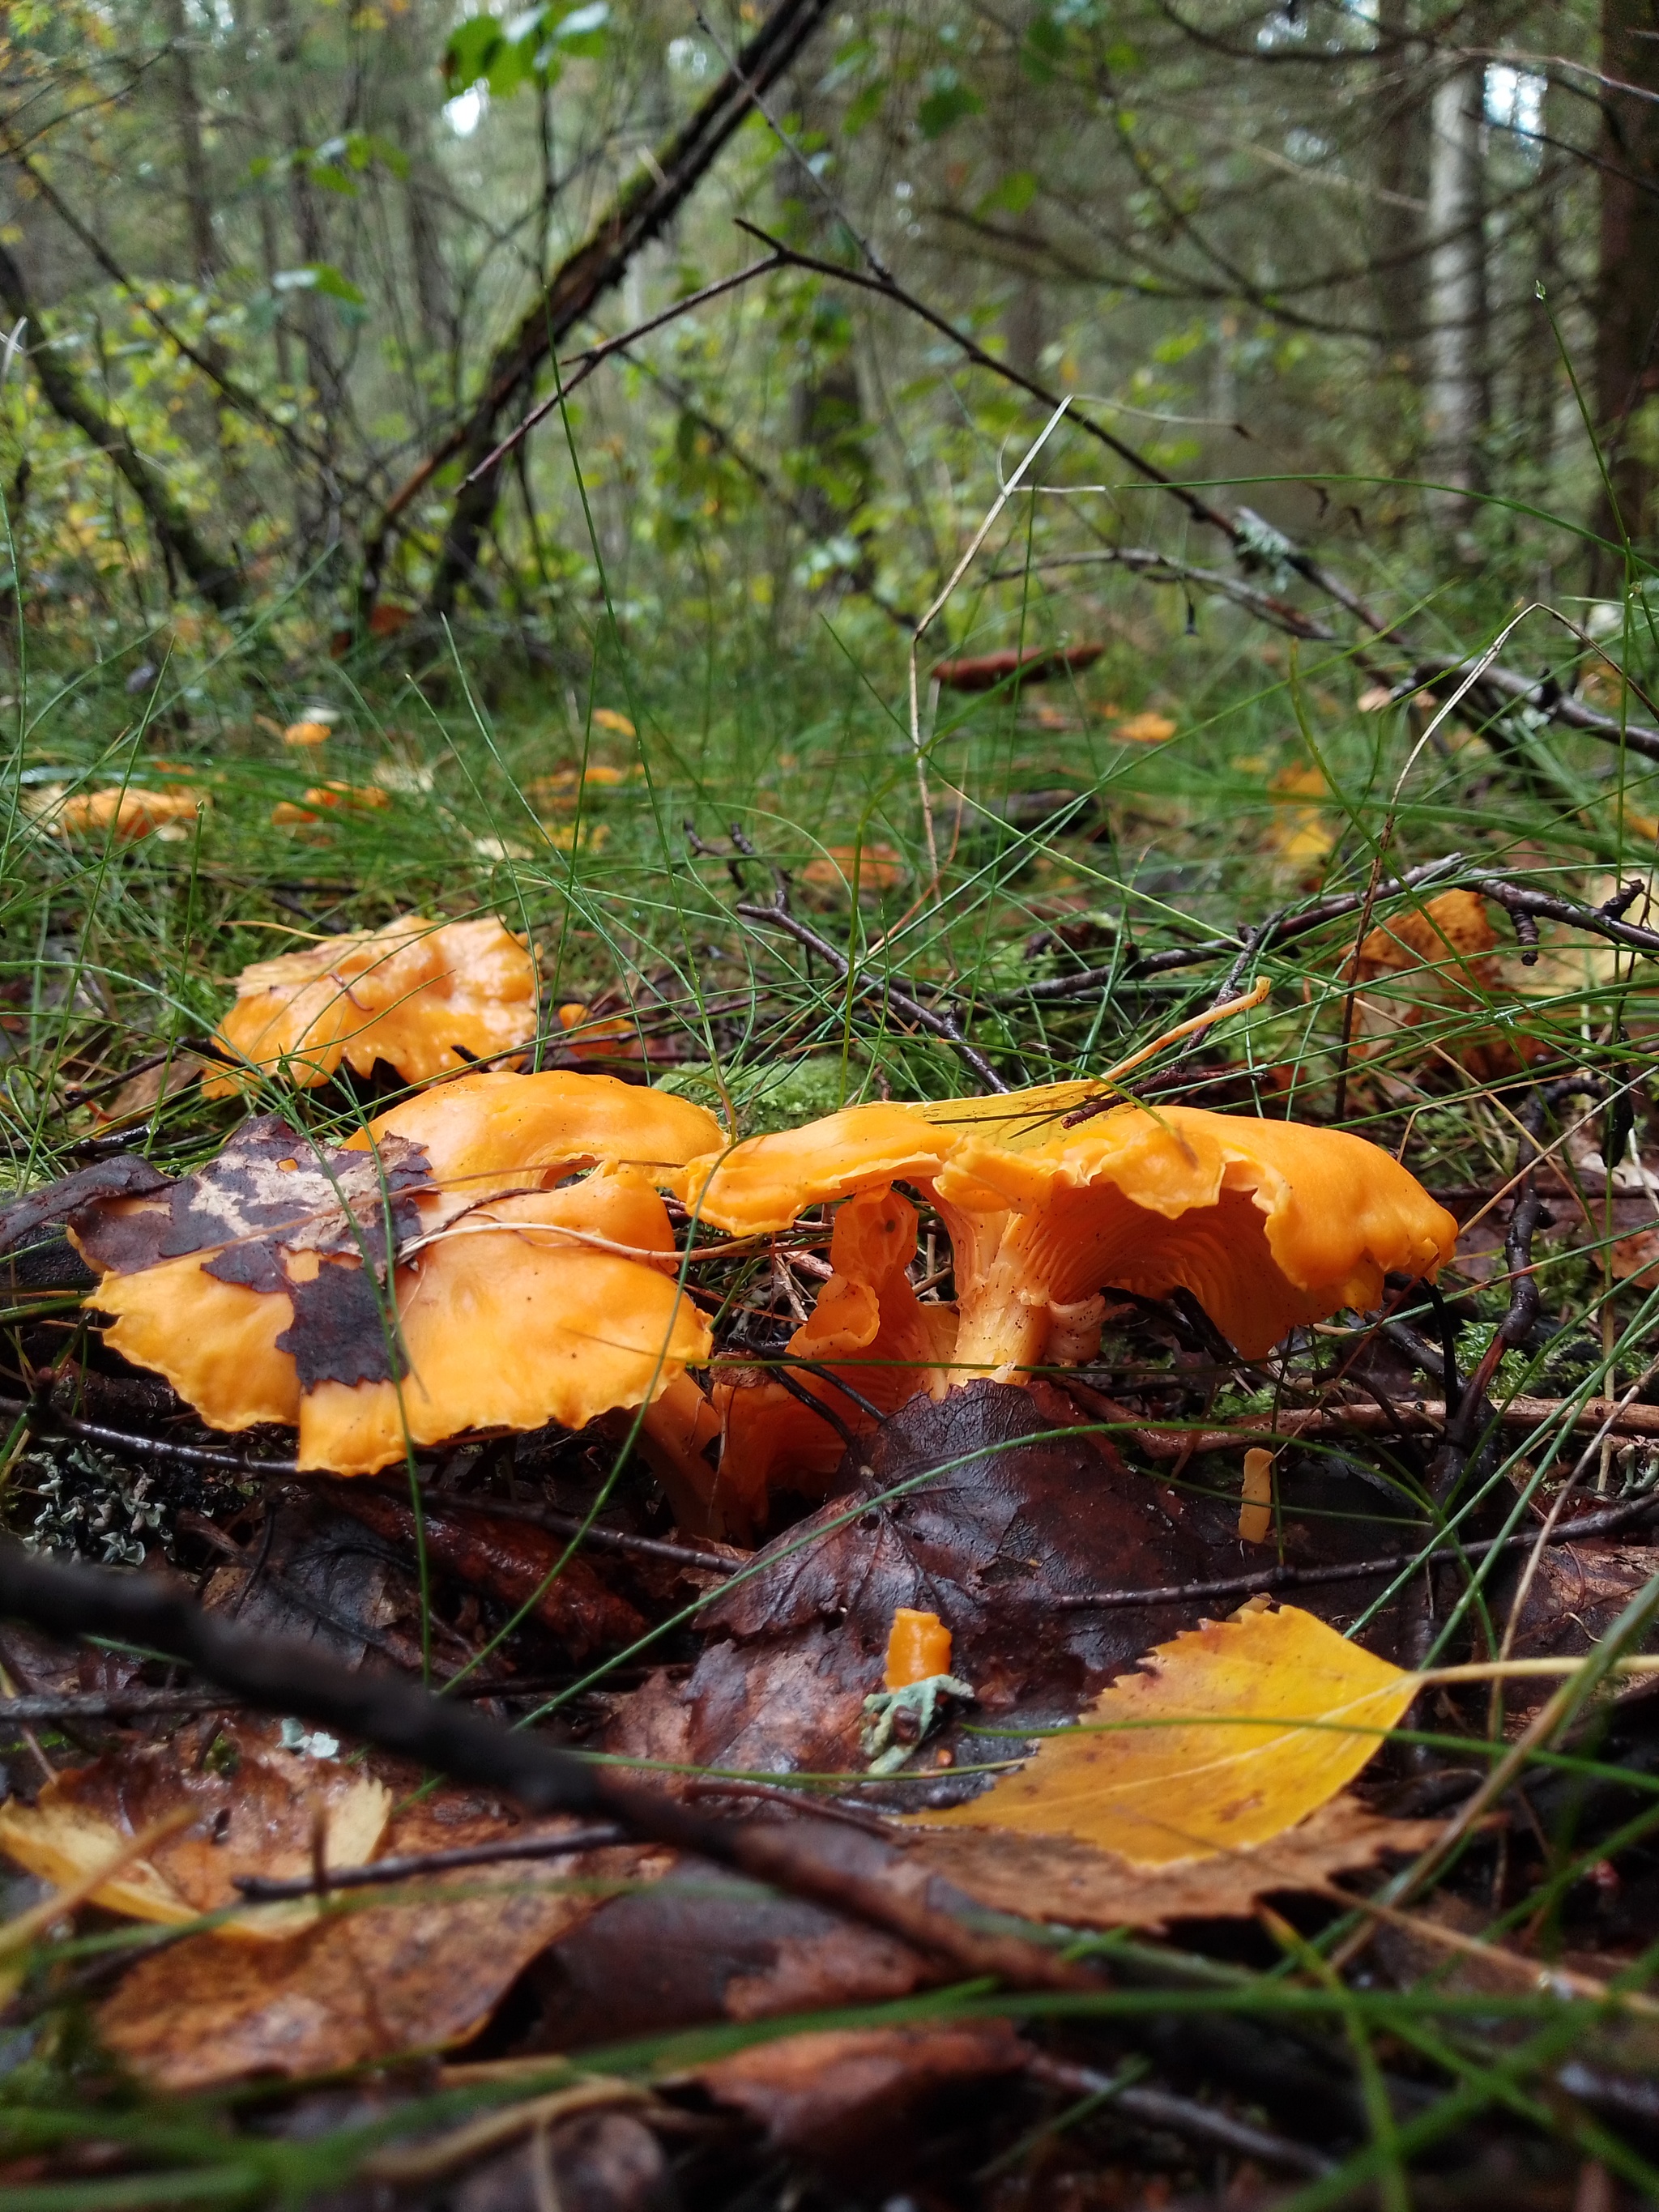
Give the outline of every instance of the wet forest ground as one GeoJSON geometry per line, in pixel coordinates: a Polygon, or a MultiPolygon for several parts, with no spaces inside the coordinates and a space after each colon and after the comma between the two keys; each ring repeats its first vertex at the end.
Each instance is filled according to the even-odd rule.
{"type": "MultiPolygon", "coordinates": [[[[942,871],[932,886],[906,730],[848,656],[677,653],[418,690],[397,667],[252,660],[142,672],[137,653],[27,687],[9,791],[0,1046],[9,1222],[0,1389],[6,1525],[33,1556],[120,1566],[255,1638],[296,1638],[332,1669],[346,1723],[294,1711],[115,1620],[76,1639],[15,1617],[0,1629],[7,1820],[50,1817],[64,1881],[99,1838],[148,1838],[128,1872],[149,1897],[58,1911],[21,1859],[3,1899],[0,2206],[659,2207],[1528,2204],[1592,2212],[1659,2194],[1652,1967],[1659,1960],[1659,1701],[1608,1663],[1647,1648],[1659,1573],[1659,1133],[1649,1103],[1656,805],[1647,763],[1610,744],[1376,690],[1342,660],[1207,617],[1200,652],[1150,602],[1115,617],[1087,671],[939,698],[928,776],[942,871]],[[1244,1362],[1191,1300],[1117,1299],[1085,1367],[915,1398],[739,1525],[689,1528],[624,1426],[470,1438],[373,1478],[299,1476],[289,1431],[218,1431],[100,1342],[75,1254],[17,1206],[64,1176],[135,1154],[175,1175],[210,1159],[246,1109],[201,1093],[202,1048],[246,963],[402,914],[494,915],[534,939],[541,969],[540,1063],[670,1085],[750,1135],[873,1098],[926,1099],[1090,1073],[1262,978],[1267,1002],[1152,1062],[1138,1097],[1355,1129],[1401,1159],[1462,1225],[1436,1297],[1401,1279],[1380,1315],[1342,1314],[1244,1362]],[[1399,1667],[1597,1656],[1576,1675],[1425,1688],[1341,1800],[1269,1850],[1109,1871],[1035,1840],[926,1844],[900,1816],[968,1802],[1150,1651],[1264,1593],[1399,1667]],[[374,1717],[372,1688],[394,1677],[659,1792],[702,1829],[545,1805],[374,1717]],[[896,1771],[872,1777],[860,1734],[896,1607],[939,1612],[969,1686],[896,1771]],[[206,804],[131,842],[53,817],[66,792],[199,793],[206,804]],[[1243,1451],[1264,1434],[1275,1446],[1267,1534],[1239,1534],[1243,1451]],[[363,1881],[332,1879],[321,1839],[362,1831],[363,1881]],[[236,1913],[273,1888],[292,1925],[239,1937],[236,1913]]],[[[723,1362],[774,1367],[825,1270],[826,1219],[699,1273],[723,1362]]],[[[253,1103],[335,1142],[403,1093],[388,1067],[253,1103]]],[[[949,1261],[924,1212],[914,1281],[946,1297],[949,1261]]],[[[1615,699],[1601,656],[1572,677],[1615,699]]]]}

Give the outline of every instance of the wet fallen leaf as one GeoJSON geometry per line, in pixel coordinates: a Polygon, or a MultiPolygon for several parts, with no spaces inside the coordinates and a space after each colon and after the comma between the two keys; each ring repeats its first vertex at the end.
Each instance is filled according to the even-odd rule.
{"type": "Polygon", "coordinates": [[[1614,1278],[1635,1288],[1646,1290],[1659,1286],[1659,1229],[1645,1229],[1614,1241],[1610,1252],[1611,1268],[1614,1278]]]}
{"type": "MultiPolygon", "coordinates": [[[[574,1660],[597,1648],[617,1647],[646,1633],[647,1622],[630,1603],[610,1589],[587,1557],[569,1557],[569,1541],[530,1524],[475,1512],[429,1493],[423,1501],[422,1521],[427,1553],[434,1565],[468,1587],[519,1607],[535,1597],[532,1617],[560,1639],[574,1660]]],[[[340,1510],[387,1539],[407,1556],[413,1556],[417,1533],[407,1492],[400,1498],[362,1482],[329,1486],[327,1494],[340,1510]]]]}
{"type": "Polygon", "coordinates": [[[81,1209],[106,1200],[148,1196],[169,1187],[169,1178],[137,1155],[122,1153],[92,1164],[0,1207],[0,1254],[17,1250],[47,1231],[72,1219],[81,1209]]]}
{"type": "MultiPolygon", "coordinates": [[[[194,1812],[187,1826],[94,1890],[92,1901],[112,1911],[174,1926],[239,1903],[238,1874],[290,1880],[309,1872],[316,1848],[332,1869],[361,1865],[372,1857],[386,1825],[392,1799],[385,1785],[330,1759],[310,1758],[283,1748],[276,1729],[209,1721],[164,1743],[106,1755],[88,1766],[64,1771],[45,1787],[33,1808],[11,1800],[0,1808],[0,1847],[36,1876],[68,1888],[130,1839],[179,1808],[194,1812]]],[[[220,1937],[282,1939],[315,1919],[315,1905],[299,1901],[246,1908],[214,1931],[220,1937]]]]}
{"type": "Polygon", "coordinates": [[[943,689],[974,693],[991,690],[1018,674],[1023,684],[1042,682],[1060,674],[1080,672],[1094,664],[1106,650],[1102,643],[1081,643],[1067,647],[1006,650],[986,655],[949,659],[936,665],[932,674],[943,689]]]}
{"type": "MultiPolygon", "coordinates": [[[[112,1270],[103,1293],[111,1310],[118,1307],[123,1283],[172,1260],[209,1252],[215,1255],[178,1276],[170,1326],[185,1332],[191,1294],[201,1278],[289,1300],[293,1319],[276,1344],[293,1357],[304,1389],[330,1380],[347,1384],[393,1378],[394,1340],[380,1304],[388,1225],[395,1240],[412,1235],[417,1218],[408,1194],[430,1182],[429,1165],[422,1148],[395,1136],[384,1137],[377,1152],[336,1150],[295,1132],[276,1115],[244,1123],[210,1165],[149,1198],[81,1210],[72,1223],[79,1249],[100,1269],[112,1270]]],[[[204,1304],[205,1329],[225,1333],[216,1304],[204,1304]]],[[[207,1347],[234,1358],[234,1346],[207,1347]]],[[[123,1341],[118,1322],[108,1340],[123,1341]]]]}
{"type": "MultiPolygon", "coordinates": [[[[186,2094],[260,2074],[301,2075],[453,2046],[477,2033],[518,1975],[542,1949],[594,1911],[610,1882],[648,1880],[661,1867],[632,1849],[615,1848],[526,1864],[478,1868],[447,1877],[441,1894],[430,1881],[333,1903],[318,1923],[279,1942],[233,1945],[191,1936],[134,1966],[98,2013],[99,2036],[111,2052],[146,2083],[186,2094]]],[[[445,1792],[398,1813],[385,1833],[385,1856],[459,1848],[524,1830],[500,1811],[445,1792]]],[[[571,1823],[541,1823],[550,1834],[571,1823]]]]}
{"type": "Polygon", "coordinates": [[[182,1050],[169,1059],[131,1078],[118,1088],[106,1107],[97,1113],[97,1119],[108,1124],[121,1123],[148,1114],[168,1098],[177,1097],[195,1082],[210,1063],[198,1054],[182,1050]]]}
{"type": "Polygon", "coordinates": [[[418,1670],[421,1657],[420,1596],[414,1553],[394,1558],[390,1548],[364,1542],[362,1522],[342,1514],[327,1497],[307,1491],[293,1499],[279,1494],[267,1498],[269,1522],[238,1558],[227,1552],[201,1594],[208,1610],[230,1612],[244,1629],[312,1644],[351,1667],[361,1666],[373,1649],[389,1660],[418,1670]]]}
{"type": "MultiPolygon", "coordinates": [[[[1525,1596],[1513,1626],[1512,1656],[1535,1658],[1583,1655],[1607,1633],[1626,1606],[1659,1571],[1659,1547],[1622,1540],[1607,1540],[1589,1538],[1544,1547],[1530,1571],[1528,1553],[1516,1557],[1494,1588],[1494,1601],[1504,1605],[1498,1618],[1509,1618],[1508,1589],[1526,1577],[1525,1596]]],[[[1509,1711],[1523,1712],[1549,1692],[1552,1684],[1516,1682],[1505,1686],[1505,1704],[1509,1711]]]]}
{"type": "MultiPolygon", "coordinates": [[[[702,1862],[678,1859],[659,1881],[606,1902],[538,1961],[531,1978],[539,2008],[537,2047],[568,2051],[720,2021],[745,2021],[902,1997],[937,1978],[929,1965],[902,1942],[823,1908],[770,1892],[702,1862]]],[[[900,1865],[902,1853],[878,1838],[844,1829],[825,1847],[868,1875],[900,1865]]]]}
{"type": "Polygon", "coordinates": [[[1419,1680],[1336,1633],[1312,1614],[1290,1606],[1273,1610],[1246,1609],[1225,1622],[1207,1622],[1146,1654],[1139,1671],[1115,1683],[1093,1703],[1083,1724],[1046,1739],[1025,1765],[968,1804],[920,1816],[930,1821],[1081,1838],[1146,1867],[1242,1849],[1281,1834],[1329,1800],[1368,1763],[1417,1694],[1419,1680]]]}
{"type": "Polygon", "coordinates": [[[890,2155],[907,2142],[915,2146],[927,2138],[923,2112],[938,2125],[939,2101],[971,2086],[1023,2071],[1030,2055],[1008,2021],[986,2021],[927,2023],[909,2027],[811,2031],[766,2042],[699,2068],[689,2076],[719,2104],[738,2109],[765,2130],[770,2147],[840,2169],[861,2168],[866,2178],[878,2143],[890,2155]]]}
{"type": "MultiPolygon", "coordinates": [[[[1255,1845],[1149,1866],[1064,1834],[1024,1834],[994,1828],[922,1829],[916,1833],[915,1854],[918,1863],[983,1905],[1027,1917],[1076,1925],[1161,1928],[1176,1919],[1249,1917],[1262,1895],[1317,1887],[1338,1872],[1370,1866],[1386,1853],[1413,1854],[1427,1847],[1441,1832],[1436,1820],[1394,1820],[1372,1813],[1349,1795],[1329,1800],[1294,1827],[1255,1845]]],[[[963,1812],[976,1810],[987,1802],[982,1797],[963,1812]]]]}
{"type": "Polygon", "coordinates": [[[974,1684],[981,1710],[1007,1711],[1020,1705],[1061,1718],[1140,1652],[1171,1613],[1147,1607],[1060,1613],[1044,1601],[1054,1594],[1114,1585],[1156,1586],[1192,1578],[1209,1570],[1209,1547],[1170,1519],[1145,1478],[1129,1474],[1105,1440],[1085,1432],[1050,1436],[1080,1419],[1070,1401],[1047,1389],[977,1381],[942,1401],[916,1396],[860,1444],[872,1498],[937,1468],[943,1471],[890,1503],[848,1512],[853,1468],[843,1463],[841,1493],[756,1555],[755,1571],[706,1610],[699,1624],[712,1640],[689,1677],[655,1676],[620,1709],[607,1744],[626,1755],[754,1770],[839,1769],[856,1765],[863,1697],[881,1688],[893,1613],[902,1607],[935,1613],[952,1635],[952,1670],[974,1684]]]}
{"type": "Polygon", "coordinates": [[[1368,933],[1352,957],[1352,975],[1357,984],[1386,987],[1361,992],[1356,997],[1357,1055],[1373,1058],[1391,1039],[1428,1024],[1442,1029],[1455,1017],[1459,1033],[1438,1048],[1482,1080],[1512,1073],[1542,1048],[1488,1025],[1486,1018],[1471,1030],[1471,1017],[1490,1018],[1494,1000],[1506,998],[1501,966],[1494,956],[1499,941],[1483,898],[1467,889],[1441,893],[1419,908],[1407,908],[1368,933]]]}
{"type": "Polygon", "coordinates": [[[468,2178],[446,2202],[454,2212],[526,2212],[551,2204],[562,2212],[676,2212],[679,2203],[663,2150],[650,2128],[628,2111],[594,2108],[652,2105],[651,2093],[636,2082],[591,2076],[556,2091],[483,2113],[434,2140],[374,2153],[359,2171],[362,2179],[407,2190],[422,2188],[470,2166],[468,2178]]]}

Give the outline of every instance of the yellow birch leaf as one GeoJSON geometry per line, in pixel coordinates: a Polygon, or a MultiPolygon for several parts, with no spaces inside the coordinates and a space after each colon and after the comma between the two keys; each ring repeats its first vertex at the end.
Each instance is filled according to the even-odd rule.
{"type": "MultiPolygon", "coordinates": [[[[386,1784],[328,1759],[312,1760],[282,1749],[275,1729],[226,1726],[214,1731],[237,1754],[233,1772],[193,1767],[175,1747],[106,1755],[89,1766],[64,1771],[43,1789],[33,1808],[10,1800],[0,1808],[0,1850],[30,1873],[113,1912],[166,1925],[180,1926],[238,1903],[234,1876],[252,1873],[289,1879],[308,1872],[318,1847],[330,1869],[358,1867],[374,1856],[390,1816],[392,1798],[386,1784]],[[139,1855],[128,1848],[135,1830],[150,1831],[156,1842],[139,1855]]],[[[319,1909],[311,1899],[249,1906],[230,1915],[215,1932],[222,1938],[279,1940],[312,1924],[319,1909]]]]}
{"type": "Polygon", "coordinates": [[[973,1801],[918,1821],[1076,1837],[1149,1867],[1259,1844],[1294,1826],[1328,1802],[1364,1767],[1418,1692],[1419,1680],[1345,1639],[1310,1613],[1288,1605],[1275,1611],[1247,1610],[1224,1623],[1207,1622],[1146,1654],[1139,1671],[1108,1686],[1076,1728],[1044,1740],[1031,1759],[973,1801]]]}

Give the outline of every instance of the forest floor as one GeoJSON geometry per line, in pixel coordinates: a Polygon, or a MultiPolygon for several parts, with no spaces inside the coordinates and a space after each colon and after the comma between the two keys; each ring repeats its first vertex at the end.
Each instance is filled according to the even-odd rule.
{"type": "MultiPolygon", "coordinates": [[[[1086,671],[928,702],[933,876],[897,668],[875,683],[830,635],[805,659],[755,644],[720,663],[687,637],[580,672],[414,688],[396,670],[241,660],[180,678],[125,658],[29,688],[8,793],[1,1016],[3,1514],[33,1556],[128,1567],[161,1643],[114,1616],[76,1641],[20,1568],[0,1594],[4,1778],[0,2212],[200,2204],[634,2212],[635,2207],[1324,2205],[1607,2207],[1659,2197],[1659,1697],[1638,1672],[1659,1605],[1659,1132],[1644,1087],[1653,1032],[1652,772],[1618,747],[1379,696],[1341,659],[1227,629],[1188,641],[1155,609],[1115,624],[1086,671]],[[1244,1361],[1190,1297],[1115,1299],[1084,1365],[844,1409],[828,1452],[698,1526],[628,1424],[468,1437],[352,1481],[296,1473],[291,1430],[219,1431],[100,1340],[83,1267],[30,1198],[134,1155],[178,1177],[209,1164],[249,1109],[201,1091],[204,1046],[245,964],[407,914],[496,916],[534,941],[542,978],[536,1064],[666,1086],[749,1137],[870,1100],[927,1101],[1091,1075],[1263,980],[1267,997],[1151,1060],[1137,1097],[1356,1131],[1404,1163],[1461,1227],[1437,1291],[1394,1279],[1381,1315],[1341,1312],[1244,1361]],[[1374,1657],[1406,1697],[1355,1756],[1348,1788],[1259,1842],[1126,1855],[990,1827],[901,1825],[996,1786],[1150,1653],[1261,1595],[1374,1657]],[[939,1614],[963,1683],[895,1770],[874,1774],[862,1733],[896,1607],[939,1614]],[[248,1654],[298,1638],[331,1680],[290,1713],[248,1654]],[[74,805],[101,789],[199,798],[130,838],[74,805]],[[392,1678],[501,1725],[461,1740],[374,1697],[392,1678]],[[1553,1673],[1419,1686],[1425,1670],[1497,1661],[1557,1662],[1553,1673]],[[1240,1533],[1244,1449],[1274,1450],[1258,1533],[1240,1533]],[[577,1808],[558,1747],[600,1778],[597,1810],[577,1808]]],[[[826,1276],[827,1213],[714,1259],[696,1278],[728,1376],[775,1374],[826,1276]]],[[[272,1080],[253,1105],[334,1145],[404,1094],[386,1065],[299,1093],[272,1080]]],[[[919,1296],[951,1292],[940,1226],[915,1189],[919,1296]]]]}

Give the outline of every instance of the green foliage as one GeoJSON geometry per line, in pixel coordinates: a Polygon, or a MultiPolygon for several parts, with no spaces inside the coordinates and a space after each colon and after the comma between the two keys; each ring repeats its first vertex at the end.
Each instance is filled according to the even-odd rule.
{"type": "Polygon", "coordinates": [[[982,95],[963,82],[954,66],[945,65],[928,73],[926,93],[917,109],[917,121],[925,139],[936,141],[959,122],[984,112],[985,103],[982,95]]]}
{"type": "Polygon", "coordinates": [[[568,58],[596,57],[602,52],[611,11],[606,0],[580,0],[580,4],[561,4],[561,0],[547,0],[504,22],[487,12],[467,17],[456,27],[444,50],[444,76],[452,93],[460,93],[482,82],[495,98],[507,98],[527,83],[547,88],[557,82],[568,58]]]}

